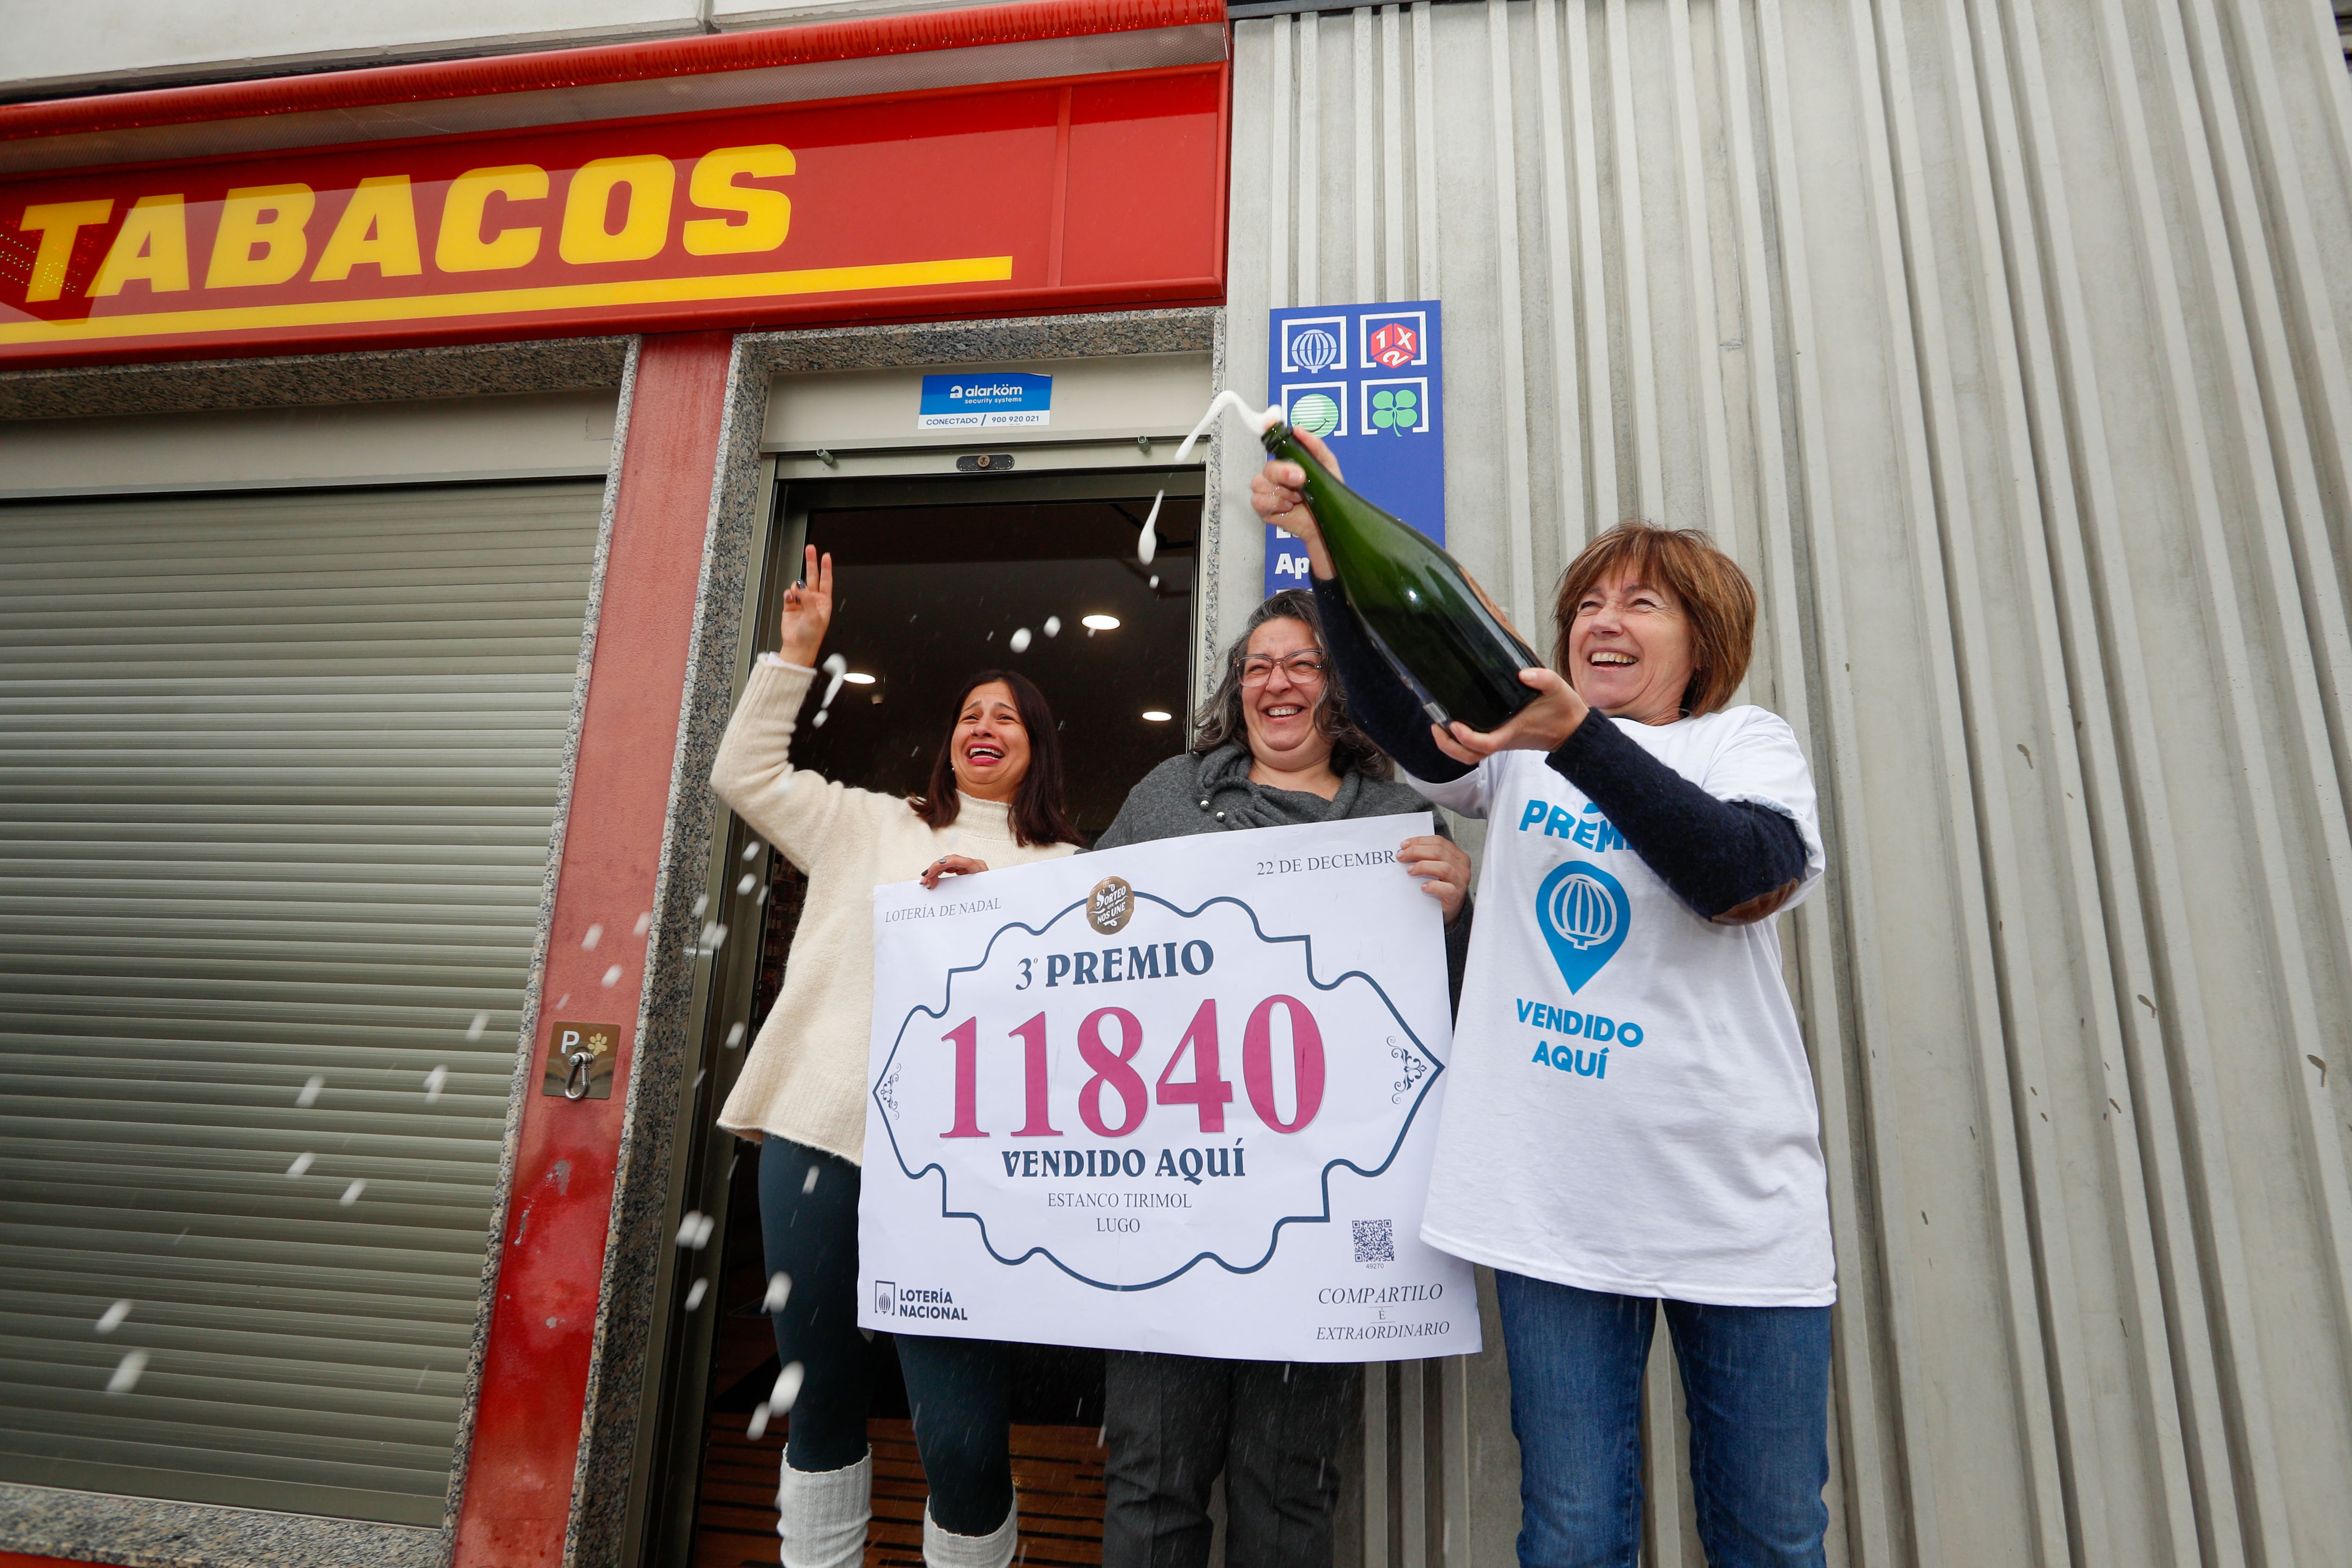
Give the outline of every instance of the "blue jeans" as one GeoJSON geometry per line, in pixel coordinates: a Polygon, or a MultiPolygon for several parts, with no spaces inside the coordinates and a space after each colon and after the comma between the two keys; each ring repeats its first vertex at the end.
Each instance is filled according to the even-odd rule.
{"type": "MultiPolygon", "coordinates": [[[[868,1453],[867,1426],[872,1391],[866,1341],[856,1326],[857,1216],[862,1171],[837,1156],[772,1134],[759,1146],[759,1195],[766,1268],[793,1279],[785,1305],[772,1319],[781,1361],[803,1364],[805,1376],[790,1415],[785,1455],[795,1470],[824,1471],[856,1464],[868,1453]]],[[[1014,1496],[1009,1461],[1010,1357],[996,1342],[895,1335],[934,1520],[953,1534],[991,1535],[1008,1516],[1014,1496]]]]}
{"type": "MultiPolygon", "coordinates": [[[[1641,1387],[1659,1303],[1652,1300],[1590,1291],[1497,1270],[1495,1277],[1509,1366],[1513,1428],[1521,1447],[1523,1524],[1517,1545],[1522,1568],[1635,1568],[1641,1538],[1641,1387]]],[[[1664,1305],[1681,1371],[1691,1426],[1690,1464],[1697,1524],[1709,1568],[1819,1568],[1823,1563],[1831,1309],[1707,1306],[1668,1300],[1664,1305]]]]}

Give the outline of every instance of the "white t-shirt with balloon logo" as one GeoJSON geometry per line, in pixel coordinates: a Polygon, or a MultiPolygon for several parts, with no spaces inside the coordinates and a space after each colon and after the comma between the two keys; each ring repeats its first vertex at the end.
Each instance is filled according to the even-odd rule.
{"type": "MultiPolygon", "coordinates": [[[[1432,802],[1488,822],[1478,900],[1423,1235],[1430,1244],[1478,1263],[1591,1290],[1729,1306],[1816,1306],[1834,1301],[1835,1285],[1816,1098],[1797,1018],[1782,979],[1777,916],[1748,926],[1716,926],[1683,904],[1589,799],[1535,752],[1501,752],[1456,782],[1414,784],[1432,802]]],[[[1798,826],[1808,855],[1801,901],[1825,867],[1811,773],[1786,721],[1758,707],[1741,707],[1664,726],[1612,721],[1650,754],[1720,800],[1758,802],[1798,826]]]]}

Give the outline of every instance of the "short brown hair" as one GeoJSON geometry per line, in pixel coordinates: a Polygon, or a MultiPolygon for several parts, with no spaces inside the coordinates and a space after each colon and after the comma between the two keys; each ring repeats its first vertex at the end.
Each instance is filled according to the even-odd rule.
{"type": "Polygon", "coordinates": [[[1689,621],[1695,668],[1681,700],[1684,716],[1699,716],[1723,708],[1743,679],[1751,658],[1756,616],[1756,591],[1744,571],[1701,530],[1668,530],[1636,519],[1621,523],[1588,543],[1563,573],[1556,603],[1554,667],[1573,683],[1570,640],[1579,602],[1601,580],[1623,571],[1640,583],[1672,593],[1689,621]]]}

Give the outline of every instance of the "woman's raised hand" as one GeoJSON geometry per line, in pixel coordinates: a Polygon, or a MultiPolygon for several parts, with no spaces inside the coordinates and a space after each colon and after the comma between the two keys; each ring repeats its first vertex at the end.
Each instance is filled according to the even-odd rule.
{"type": "Polygon", "coordinates": [[[1423,890],[1439,900],[1445,923],[1452,926],[1459,916],[1466,897],[1471,876],[1471,862],[1465,851],[1451,839],[1434,834],[1409,838],[1402,844],[1398,858],[1411,875],[1422,879],[1423,890]]]}
{"type": "Polygon", "coordinates": [[[778,656],[788,663],[814,668],[833,613],[833,569],[829,552],[821,556],[814,545],[804,547],[804,567],[802,579],[784,593],[778,656]]]}
{"type": "MultiPolygon", "coordinates": [[[[1316,577],[1328,580],[1336,576],[1336,569],[1321,538],[1317,520],[1300,493],[1305,479],[1304,469],[1297,464],[1270,458],[1251,480],[1252,508],[1268,522],[1298,539],[1307,552],[1311,574],[1316,577]]],[[[1297,438],[1323,463],[1335,478],[1340,477],[1339,464],[1318,437],[1293,428],[1297,438]]]]}
{"type": "Polygon", "coordinates": [[[1473,766],[1498,752],[1517,748],[1550,752],[1567,741],[1591,709],[1559,673],[1546,667],[1520,670],[1519,680],[1538,691],[1538,698],[1493,731],[1479,732],[1456,721],[1446,727],[1431,726],[1435,745],[1449,757],[1473,766]]]}

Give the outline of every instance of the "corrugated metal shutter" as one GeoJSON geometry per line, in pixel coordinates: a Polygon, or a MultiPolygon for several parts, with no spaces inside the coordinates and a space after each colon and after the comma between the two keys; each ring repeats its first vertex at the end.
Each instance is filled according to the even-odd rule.
{"type": "Polygon", "coordinates": [[[416,1524],[441,1522],[598,522],[599,485],[561,483],[89,501],[0,507],[0,1479],[416,1524]],[[120,1326],[98,1328],[114,1302],[131,1303],[120,1326]]]}

